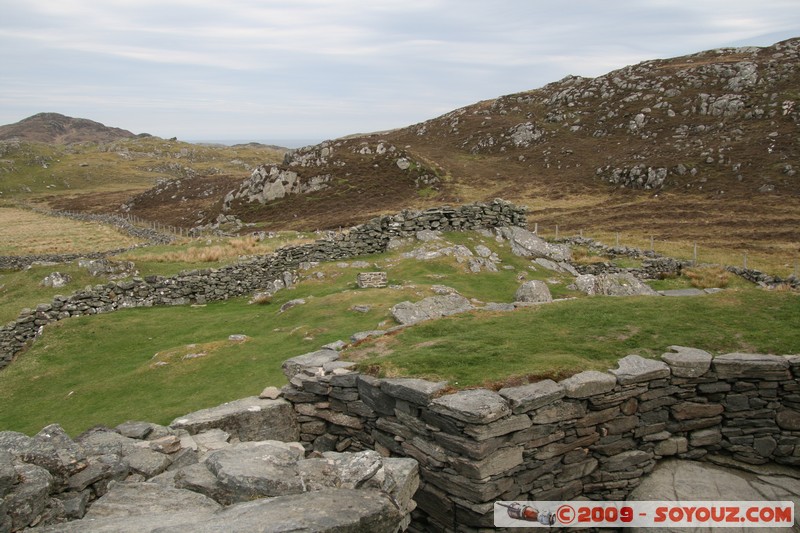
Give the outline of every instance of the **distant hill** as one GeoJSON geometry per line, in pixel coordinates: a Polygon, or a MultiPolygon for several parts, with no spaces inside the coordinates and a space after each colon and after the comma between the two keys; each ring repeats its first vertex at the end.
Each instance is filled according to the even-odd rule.
{"type": "Polygon", "coordinates": [[[0,140],[6,140],[16,138],[21,140],[57,144],[67,144],[83,142],[105,142],[134,137],[135,133],[119,128],[108,127],[98,122],[86,119],[69,117],[58,113],[39,113],[13,124],[0,126],[0,140]]]}

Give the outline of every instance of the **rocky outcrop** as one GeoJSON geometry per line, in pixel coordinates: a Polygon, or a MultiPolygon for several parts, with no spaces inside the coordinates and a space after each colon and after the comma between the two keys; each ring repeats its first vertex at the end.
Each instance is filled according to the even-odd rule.
{"type": "Polygon", "coordinates": [[[331,180],[332,176],[328,174],[314,176],[308,179],[301,179],[296,171],[280,169],[277,165],[266,167],[258,167],[251,175],[249,179],[243,182],[238,191],[231,191],[225,198],[223,202],[223,211],[229,210],[231,202],[236,199],[241,199],[246,202],[256,202],[263,203],[292,194],[302,194],[319,191],[328,187],[327,183],[331,180]]]}
{"type": "Polygon", "coordinates": [[[497,229],[498,235],[510,242],[512,252],[516,255],[533,259],[542,258],[558,262],[565,262],[571,260],[571,251],[568,245],[549,243],[523,227],[505,227],[497,229]]]}
{"type": "Polygon", "coordinates": [[[633,275],[629,273],[620,273],[616,274],[602,274],[596,275],[586,274],[578,276],[574,283],[578,290],[588,295],[621,296],[636,296],[640,295],[651,296],[655,296],[659,294],[633,275]]]}
{"type": "Polygon", "coordinates": [[[394,319],[402,325],[410,325],[425,321],[470,311],[474,308],[468,299],[458,294],[449,294],[429,297],[415,303],[406,301],[398,303],[391,308],[391,313],[394,319]]]}

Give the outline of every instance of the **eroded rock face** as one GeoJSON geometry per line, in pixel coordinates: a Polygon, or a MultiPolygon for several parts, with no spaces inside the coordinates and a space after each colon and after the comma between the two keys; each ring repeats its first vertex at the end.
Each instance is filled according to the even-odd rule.
{"type": "MultiPolygon", "coordinates": [[[[628,499],[642,501],[659,501],[674,502],[682,500],[735,501],[793,501],[796,509],[800,503],[800,481],[780,475],[778,471],[771,475],[761,475],[723,467],[703,462],[667,459],[658,463],[653,472],[643,478],[641,484],[633,490],[628,499]]],[[[645,528],[633,528],[632,531],[650,531],[645,528]]],[[[797,528],[800,522],[796,516],[794,527],[797,528]]],[[[676,532],[686,530],[675,528],[676,532]]],[[[668,528],[664,531],[674,531],[668,528]]]]}

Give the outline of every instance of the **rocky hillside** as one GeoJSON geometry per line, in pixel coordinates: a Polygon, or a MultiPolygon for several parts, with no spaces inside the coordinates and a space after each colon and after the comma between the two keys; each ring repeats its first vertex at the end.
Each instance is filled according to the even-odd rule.
{"type": "Polygon", "coordinates": [[[56,113],[39,113],[13,124],[0,126],[0,140],[16,139],[55,144],[66,144],[82,142],[105,142],[136,136],[132,132],[118,128],[108,127],[100,123],[86,119],[69,117],[56,113]]]}
{"type": "Polygon", "coordinates": [[[260,223],[270,229],[329,229],[361,222],[376,214],[443,203],[465,203],[498,197],[531,207],[529,220],[551,228],[558,224],[564,231],[593,230],[635,232],[661,239],[699,240],[707,244],[751,249],[771,243],[784,248],[800,241],[800,141],[800,38],[769,46],[712,50],[678,58],[647,61],[594,78],[570,76],[541,88],[484,101],[405,128],[368,135],[352,136],[289,152],[280,164],[262,165],[237,185],[221,184],[201,190],[181,191],[182,184],[171,183],[125,204],[134,214],[174,213],[174,198],[197,197],[202,203],[169,223],[210,225],[221,218],[260,223]]]}
{"type": "Polygon", "coordinates": [[[720,49],[677,58],[642,62],[593,79],[571,76],[541,88],[474,104],[422,123],[394,131],[335,140],[289,153],[282,164],[262,167],[218,204],[206,221],[222,212],[249,221],[262,220],[279,227],[332,227],[348,224],[380,211],[426,206],[429,201],[456,203],[500,197],[532,206],[532,220],[576,228],[599,226],[611,230],[642,229],[664,238],[699,234],[706,236],[733,229],[741,243],[773,238],[800,240],[797,215],[800,201],[798,126],[800,121],[800,38],[761,48],[720,49]]]}

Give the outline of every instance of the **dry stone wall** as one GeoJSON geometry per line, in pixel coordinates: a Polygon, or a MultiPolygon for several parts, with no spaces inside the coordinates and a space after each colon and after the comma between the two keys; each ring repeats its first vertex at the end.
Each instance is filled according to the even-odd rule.
{"type": "Polygon", "coordinates": [[[620,360],[617,368],[608,372],[586,371],[557,383],[551,380],[493,391],[480,389],[447,393],[446,383],[409,378],[380,379],[350,370],[352,363],[341,362],[335,350],[323,350],[288,360],[283,368],[291,382],[282,390],[297,412],[301,439],[308,451],[375,449],[385,455],[416,458],[420,466],[421,485],[415,499],[418,503],[410,531],[474,532],[493,527],[493,502],[497,500],[559,500],[579,498],[623,500],[661,458],[670,457],[749,465],[771,462],[800,467],[800,357],[734,353],[715,357],[699,349],[673,347],[657,361],[632,354],[620,360]]]}
{"type": "Polygon", "coordinates": [[[44,325],[69,317],[109,312],[123,308],[171,305],[199,304],[252,294],[257,291],[272,290],[293,280],[292,271],[305,262],[337,261],[357,256],[383,252],[392,238],[405,237],[427,230],[451,231],[480,229],[502,226],[525,226],[525,209],[500,200],[487,204],[473,204],[457,207],[442,207],[421,211],[404,211],[398,214],[378,217],[345,232],[332,234],[313,243],[283,248],[270,255],[255,257],[224,268],[190,271],[172,277],[152,276],[97,285],[67,296],[56,296],[50,303],[40,304],[34,309],[24,309],[16,320],[0,328],[0,368],[8,365],[17,354],[40,334],[44,325]]]}

